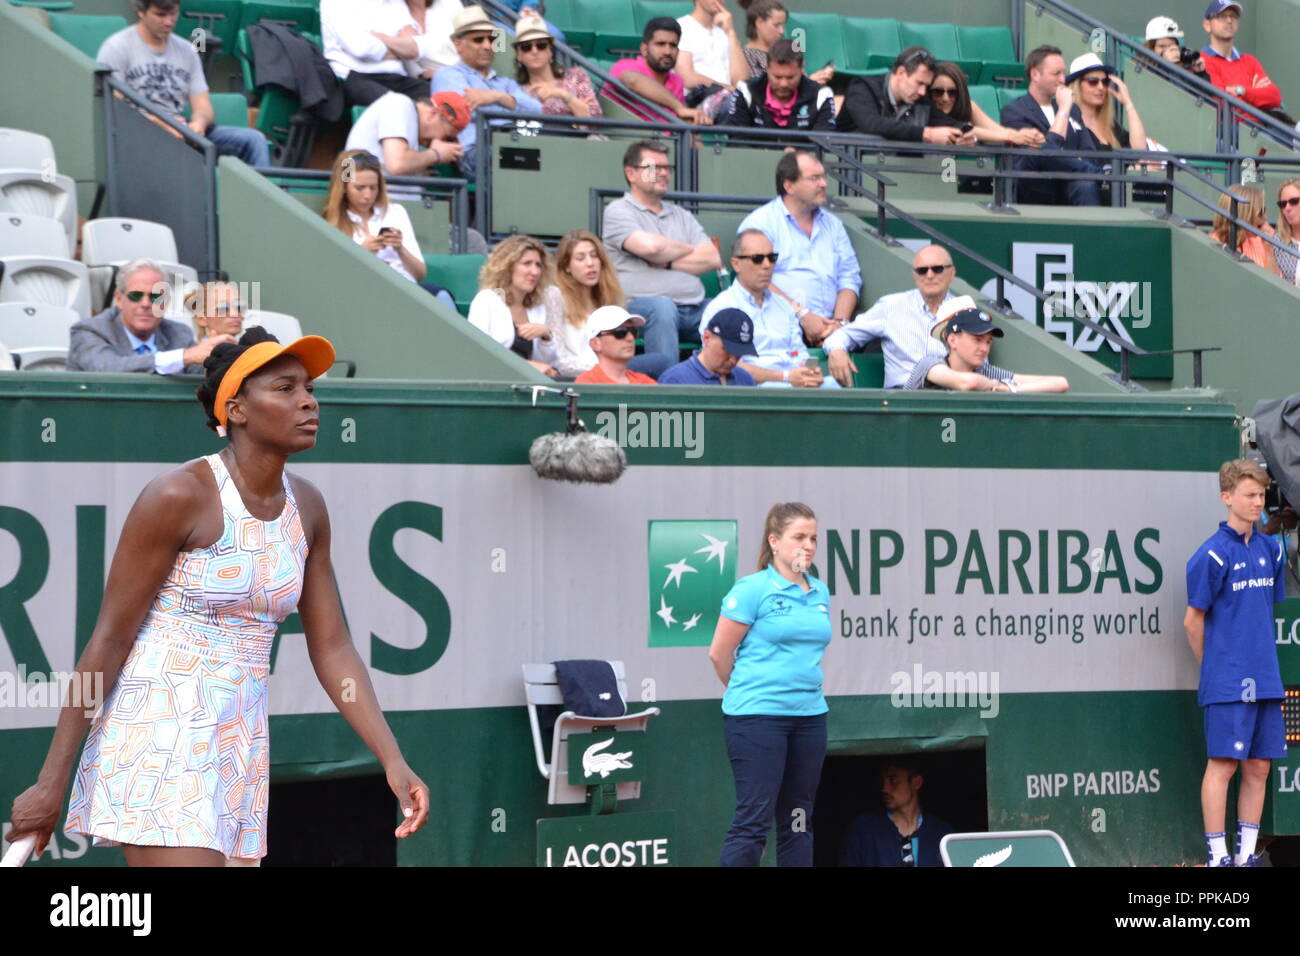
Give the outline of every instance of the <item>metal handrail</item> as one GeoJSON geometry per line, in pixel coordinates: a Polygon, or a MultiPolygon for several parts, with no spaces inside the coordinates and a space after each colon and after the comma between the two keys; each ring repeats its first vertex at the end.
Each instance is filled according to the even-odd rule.
{"type": "MultiPolygon", "coordinates": [[[[457,254],[466,252],[468,247],[469,212],[468,197],[468,180],[453,178],[384,175],[385,182],[390,185],[416,187],[421,190],[421,200],[431,198],[426,194],[451,196],[452,210],[452,224],[451,253],[457,254]]],[[[328,185],[332,178],[331,170],[321,170],[279,167],[256,167],[255,170],[271,181],[278,179],[308,182],[322,182],[328,185]]]]}
{"type": "MultiPolygon", "coordinates": [[[[1268,133],[1284,143],[1291,144],[1296,140],[1296,132],[1278,120],[1190,72],[1154,56],[1144,47],[1137,44],[1126,35],[1060,0],[1028,0],[1041,10],[1049,10],[1062,19],[1072,19],[1075,26],[1085,27],[1090,33],[1100,30],[1108,38],[1106,63],[1116,67],[1114,51],[1117,46],[1127,50],[1131,59],[1187,92],[1192,93],[1215,105],[1219,113],[1220,143],[1234,148],[1238,142],[1236,116],[1248,120],[1247,124],[1268,133]],[[1225,140],[1224,132],[1232,133],[1225,140]]],[[[1012,5],[1017,10],[1023,9],[1017,0],[1012,5]]]]}

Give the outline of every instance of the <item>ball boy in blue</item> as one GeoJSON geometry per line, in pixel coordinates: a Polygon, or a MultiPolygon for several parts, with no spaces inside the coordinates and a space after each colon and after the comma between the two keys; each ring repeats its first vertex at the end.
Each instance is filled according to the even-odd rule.
{"type": "Polygon", "coordinates": [[[1273,604],[1285,598],[1285,555],[1279,542],[1256,531],[1270,477],[1258,463],[1246,460],[1227,461],[1219,470],[1220,496],[1228,511],[1227,519],[1187,562],[1188,607],[1184,623],[1191,648],[1201,665],[1197,702],[1203,707],[1208,760],[1200,794],[1210,866],[1257,866],[1255,849],[1271,760],[1286,756],[1282,711],[1283,690],[1274,640],[1273,604]],[[1225,824],[1227,787],[1240,764],[1242,774],[1239,789],[1236,863],[1227,851],[1225,824]]]}

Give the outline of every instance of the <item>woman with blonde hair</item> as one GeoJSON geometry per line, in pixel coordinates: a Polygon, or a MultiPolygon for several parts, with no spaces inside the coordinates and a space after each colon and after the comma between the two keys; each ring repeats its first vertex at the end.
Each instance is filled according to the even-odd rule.
{"type": "Polygon", "coordinates": [[[1297,266],[1300,253],[1300,178],[1289,178],[1281,184],[1278,191],[1277,205],[1280,212],[1277,228],[1277,238],[1279,242],[1291,249],[1296,250],[1296,254],[1278,253],[1275,258],[1281,277],[1294,285],[1300,286],[1300,270],[1297,266]]]}
{"type": "Polygon", "coordinates": [[[525,235],[513,235],[500,243],[492,250],[480,272],[479,281],[480,290],[470,304],[469,322],[503,346],[510,349],[543,373],[553,377],[557,375],[555,332],[562,306],[559,290],[554,287],[550,258],[542,242],[525,235]]]}
{"type": "Polygon", "coordinates": [[[1093,148],[1099,150],[1129,149],[1144,150],[1148,148],[1145,128],[1126,86],[1116,73],[1113,67],[1103,64],[1096,54],[1088,53],[1076,58],[1072,63],[1067,80],[1071,87],[1074,102],[1078,104],[1085,126],[1094,142],[1093,148]],[[1129,126],[1128,131],[1117,122],[1114,107],[1115,102],[1123,106],[1129,126]]]}
{"type": "MultiPolygon", "coordinates": [[[[1227,193],[1221,194],[1219,201],[1220,212],[1215,214],[1209,237],[1227,246],[1231,237],[1230,220],[1232,213],[1232,195],[1239,200],[1236,205],[1236,218],[1247,223],[1267,235],[1272,236],[1274,232],[1267,219],[1265,193],[1262,187],[1239,185],[1231,187],[1231,196],[1227,193]]],[[[1271,245],[1258,236],[1242,228],[1237,228],[1237,252],[1262,267],[1276,274],[1281,274],[1271,245]]]]}

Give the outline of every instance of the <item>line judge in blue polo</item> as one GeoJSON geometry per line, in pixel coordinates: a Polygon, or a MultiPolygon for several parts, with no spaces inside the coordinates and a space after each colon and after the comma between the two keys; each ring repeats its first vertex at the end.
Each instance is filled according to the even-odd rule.
{"type": "Polygon", "coordinates": [[[756,356],[753,324],[749,317],[739,309],[728,308],[717,312],[702,330],[703,347],[688,359],[666,370],[659,380],[659,384],[692,385],[755,386],[755,379],[743,368],[737,366],[741,358],[756,356]]]}
{"type": "Polygon", "coordinates": [[[1274,604],[1285,599],[1286,552],[1278,541],[1255,530],[1271,478],[1257,462],[1242,459],[1227,462],[1219,470],[1220,497],[1227,508],[1227,518],[1186,563],[1188,604],[1184,625],[1191,648],[1201,667],[1197,699],[1204,712],[1203,721],[1208,757],[1200,792],[1209,866],[1259,866],[1255,849],[1272,759],[1287,757],[1283,713],[1284,692],[1275,643],[1274,604]],[[1226,844],[1226,807],[1228,786],[1240,765],[1241,773],[1237,811],[1237,847],[1235,861],[1226,844]]]}

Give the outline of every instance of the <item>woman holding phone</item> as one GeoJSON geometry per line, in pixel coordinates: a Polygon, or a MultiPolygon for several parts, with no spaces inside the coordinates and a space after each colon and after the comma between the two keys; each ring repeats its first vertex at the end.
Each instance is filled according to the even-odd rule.
{"type": "Polygon", "coordinates": [[[831,637],[829,592],[823,583],[807,574],[817,549],[817,522],[813,510],[802,502],[776,503],[767,513],[757,572],[737,581],[725,598],[708,656],[726,689],[722,701],[728,752],[736,782],[737,808],[721,851],[722,866],[758,866],[774,819],[777,826],[777,862],[779,866],[811,866],[813,861],[812,813],[826,748],[826,712],[821,659],[831,637]]]}

